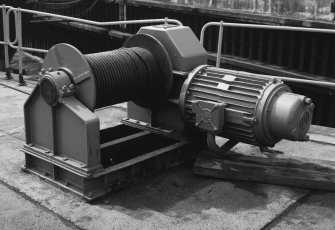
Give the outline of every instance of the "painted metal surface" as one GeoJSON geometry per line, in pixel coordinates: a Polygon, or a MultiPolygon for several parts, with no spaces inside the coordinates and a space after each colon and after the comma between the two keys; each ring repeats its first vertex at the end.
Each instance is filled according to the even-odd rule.
{"type": "Polygon", "coordinates": [[[310,99],[304,96],[291,93],[289,87],[275,77],[238,71],[234,71],[220,68],[216,68],[209,66],[200,66],[192,71],[187,79],[184,83],[180,94],[179,105],[181,113],[186,123],[208,133],[215,134],[233,140],[260,146],[273,146],[281,140],[285,139],[293,141],[307,141],[308,137],[306,136],[312,120],[313,112],[315,106],[310,99]],[[221,108],[225,111],[220,113],[221,108]]]}

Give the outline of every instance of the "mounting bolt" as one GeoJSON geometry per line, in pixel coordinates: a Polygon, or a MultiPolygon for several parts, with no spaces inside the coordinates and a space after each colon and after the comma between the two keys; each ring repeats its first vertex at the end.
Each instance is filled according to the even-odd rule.
{"type": "Polygon", "coordinates": [[[67,86],[65,85],[63,86],[62,86],[61,90],[62,92],[66,92],[67,90],[67,86]]]}
{"type": "Polygon", "coordinates": [[[304,104],[309,105],[312,103],[312,99],[310,98],[305,97],[304,100],[304,104]]]}
{"type": "Polygon", "coordinates": [[[281,83],[282,82],[281,79],[276,77],[277,78],[275,78],[271,81],[275,84],[281,83]]]}
{"type": "Polygon", "coordinates": [[[52,72],[53,70],[53,68],[51,66],[48,70],[48,72],[52,72]]]}
{"type": "Polygon", "coordinates": [[[72,91],[74,88],[74,84],[70,84],[69,87],[72,91]]]}
{"type": "Polygon", "coordinates": [[[46,70],[42,68],[40,72],[41,75],[44,75],[46,72],[46,70]]]}

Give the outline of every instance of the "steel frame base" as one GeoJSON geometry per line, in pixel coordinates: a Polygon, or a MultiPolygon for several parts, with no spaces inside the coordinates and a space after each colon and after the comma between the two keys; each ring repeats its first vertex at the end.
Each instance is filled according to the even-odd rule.
{"type": "Polygon", "coordinates": [[[108,193],[125,187],[137,182],[141,181],[147,177],[182,163],[187,160],[194,159],[204,144],[203,138],[194,138],[190,140],[184,139],[177,139],[171,136],[158,134],[150,131],[132,127],[125,125],[119,125],[100,132],[100,151],[103,168],[92,170],[87,170],[83,165],[68,158],[54,155],[38,146],[25,145],[22,151],[25,153],[26,163],[22,168],[23,171],[30,172],[67,190],[74,192],[88,201],[91,201],[108,193]]]}

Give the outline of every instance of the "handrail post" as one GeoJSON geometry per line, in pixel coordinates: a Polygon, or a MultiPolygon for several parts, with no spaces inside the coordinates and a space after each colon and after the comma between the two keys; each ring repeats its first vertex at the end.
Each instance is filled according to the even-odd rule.
{"type": "Polygon", "coordinates": [[[15,9],[15,8],[10,7],[6,13],[6,29],[7,39],[6,37],[9,47],[10,45],[13,49],[14,44],[17,43],[17,34],[16,30],[17,32],[16,26],[17,28],[17,13],[15,9]],[[11,41],[10,34],[10,15],[12,11],[14,15],[15,35],[15,40],[13,41],[11,41]]]}
{"type": "Polygon", "coordinates": [[[3,24],[3,28],[4,46],[4,50],[5,64],[5,68],[6,76],[8,80],[13,78],[12,77],[10,72],[9,57],[8,47],[7,32],[6,14],[6,9],[4,3],[2,6],[2,12],[3,24]]]}
{"type": "Polygon", "coordinates": [[[22,15],[21,10],[22,9],[18,8],[17,27],[18,45],[18,50],[19,68],[19,86],[23,86],[27,84],[26,83],[23,77],[23,70],[22,55],[23,57],[22,50],[22,15]]]}
{"type": "Polygon", "coordinates": [[[219,68],[220,66],[221,61],[222,45],[223,28],[223,23],[224,25],[223,21],[220,21],[220,26],[218,40],[217,52],[216,63],[216,67],[219,68]]]}

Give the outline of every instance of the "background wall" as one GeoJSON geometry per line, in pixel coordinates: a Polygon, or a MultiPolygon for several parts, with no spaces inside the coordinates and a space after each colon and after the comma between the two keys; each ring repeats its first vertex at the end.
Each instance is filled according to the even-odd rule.
{"type": "Polygon", "coordinates": [[[240,10],[240,11],[260,13],[272,15],[292,16],[293,17],[312,19],[316,19],[332,21],[333,19],[333,13],[331,13],[331,5],[334,0],[155,0],[158,1],[174,3],[213,8],[220,9],[240,10]]]}

